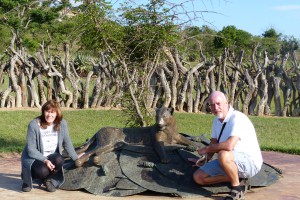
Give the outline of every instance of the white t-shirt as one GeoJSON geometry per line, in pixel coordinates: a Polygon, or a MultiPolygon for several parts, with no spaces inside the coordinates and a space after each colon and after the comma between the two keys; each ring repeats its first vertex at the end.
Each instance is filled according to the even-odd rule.
{"type": "Polygon", "coordinates": [[[261,168],[263,161],[259,145],[254,127],[252,123],[248,117],[243,113],[238,111],[234,111],[234,110],[231,106],[222,124],[217,117],[214,118],[211,137],[218,139],[221,130],[224,122],[226,122],[226,124],[219,142],[223,142],[231,136],[236,136],[240,138],[235,147],[233,151],[237,152],[241,152],[247,154],[253,161],[255,166],[259,169],[261,168]]]}
{"type": "Polygon", "coordinates": [[[44,152],[43,153],[44,156],[47,156],[54,153],[56,151],[58,143],[58,132],[56,131],[54,131],[54,125],[50,125],[49,127],[48,125],[46,129],[44,129],[40,127],[41,139],[42,139],[43,147],[44,152]]]}

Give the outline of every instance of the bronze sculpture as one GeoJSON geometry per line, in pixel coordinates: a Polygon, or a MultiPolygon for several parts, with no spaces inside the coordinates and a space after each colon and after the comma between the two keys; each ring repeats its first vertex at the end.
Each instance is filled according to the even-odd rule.
{"type": "MultiPolygon", "coordinates": [[[[126,196],[141,193],[148,190],[161,193],[165,193],[183,197],[194,196],[200,197],[212,195],[210,194],[228,192],[229,188],[227,184],[218,184],[210,186],[201,187],[193,182],[192,175],[195,169],[187,158],[199,158],[195,148],[210,144],[206,136],[196,137],[188,134],[178,133],[177,128],[173,114],[173,109],[162,107],[156,111],[156,125],[144,128],[128,129],[104,128],[99,130],[91,140],[78,148],[78,152],[86,151],[86,155],[82,161],[76,165],[71,161],[65,163],[64,170],[66,180],[60,189],[71,190],[84,189],[89,192],[97,195],[110,196],[126,196]],[[96,160],[92,157],[96,153],[96,160]]],[[[264,163],[261,170],[257,175],[250,179],[250,186],[255,187],[269,186],[278,180],[282,173],[280,170],[264,163]]]]}

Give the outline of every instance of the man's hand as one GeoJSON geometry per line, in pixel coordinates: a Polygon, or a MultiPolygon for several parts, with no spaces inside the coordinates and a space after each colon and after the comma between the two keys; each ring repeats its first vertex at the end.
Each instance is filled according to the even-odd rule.
{"type": "Polygon", "coordinates": [[[204,155],[200,156],[198,159],[194,158],[188,158],[188,161],[193,162],[191,163],[195,163],[191,166],[195,167],[199,167],[205,164],[206,162],[206,156],[204,155]]]}
{"type": "Polygon", "coordinates": [[[204,165],[205,163],[206,165],[207,159],[207,155],[200,155],[200,156],[196,163],[194,164],[199,167],[204,165]]]}
{"type": "Polygon", "coordinates": [[[196,167],[196,164],[194,163],[196,163],[198,159],[194,158],[188,158],[188,161],[192,162],[194,164],[191,166],[196,167]]]}
{"type": "Polygon", "coordinates": [[[202,147],[204,148],[199,148],[197,151],[200,156],[203,155],[207,154],[207,147],[202,147]]]}

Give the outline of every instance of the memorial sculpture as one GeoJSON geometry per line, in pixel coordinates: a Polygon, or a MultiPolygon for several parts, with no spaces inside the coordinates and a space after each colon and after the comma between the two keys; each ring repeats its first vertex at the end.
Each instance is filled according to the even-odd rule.
{"type": "MultiPolygon", "coordinates": [[[[187,158],[199,158],[196,148],[209,144],[209,140],[204,135],[200,136],[192,136],[178,132],[175,118],[173,115],[174,109],[162,107],[156,110],[156,122],[153,126],[141,128],[120,128],[106,127],[101,129],[90,139],[80,147],[76,148],[77,153],[85,152],[85,154],[80,160],[75,163],[68,159],[64,166],[65,181],[61,188],[67,190],[76,190],[83,189],[93,194],[107,196],[125,196],[137,194],[147,191],[151,191],[183,197],[194,197],[209,196],[213,194],[229,192],[228,184],[219,184],[203,187],[196,185],[191,177],[195,169],[187,158]]],[[[255,187],[262,187],[271,185],[281,177],[282,172],[278,169],[264,162],[261,170],[257,175],[250,179],[250,185],[246,188],[255,187]]]]}

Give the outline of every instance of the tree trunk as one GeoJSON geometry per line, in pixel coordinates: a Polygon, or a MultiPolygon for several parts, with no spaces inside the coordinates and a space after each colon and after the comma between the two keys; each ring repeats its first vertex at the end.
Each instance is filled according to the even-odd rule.
{"type": "Polygon", "coordinates": [[[85,88],[84,86],[83,93],[83,108],[87,109],[88,107],[89,109],[89,87],[91,78],[94,72],[92,71],[90,71],[87,76],[86,79],[85,88]]]}
{"type": "Polygon", "coordinates": [[[226,48],[224,48],[224,51],[222,56],[219,60],[219,62],[221,65],[219,66],[218,79],[217,84],[217,88],[215,88],[219,91],[222,91],[222,88],[225,90],[223,91],[226,96],[228,96],[228,89],[227,76],[226,72],[227,60],[227,55],[228,53],[226,48]]]}
{"type": "Polygon", "coordinates": [[[245,68],[244,73],[245,71],[245,76],[247,80],[248,84],[248,91],[243,104],[243,113],[247,115],[249,114],[249,106],[254,93],[256,88],[255,89],[255,84],[250,75],[247,68],[246,70],[245,68]]]}
{"type": "MultiPolygon", "coordinates": [[[[165,47],[163,47],[163,50],[168,59],[171,63],[172,69],[173,74],[171,82],[171,91],[170,96],[171,94],[171,99],[170,104],[171,102],[171,107],[176,108],[177,94],[177,83],[179,76],[179,75],[176,63],[173,57],[171,52],[165,47]]],[[[163,82],[167,80],[165,78],[162,82],[163,86],[166,86],[166,83],[163,82]]],[[[168,105],[166,100],[165,105],[167,107],[169,107],[169,103],[168,105]]],[[[170,95],[166,93],[169,92],[165,90],[166,97],[168,95],[170,95]]]]}
{"type": "Polygon", "coordinates": [[[263,116],[264,114],[265,108],[267,104],[268,96],[268,84],[264,74],[261,74],[260,79],[260,93],[259,91],[260,100],[258,106],[257,112],[257,116],[263,116]]]}
{"type": "Polygon", "coordinates": [[[95,85],[93,91],[92,99],[91,108],[95,108],[97,104],[99,97],[101,89],[101,76],[99,72],[95,83],[95,85]]]}
{"type": "Polygon", "coordinates": [[[16,102],[16,98],[13,96],[9,95],[8,101],[7,108],[15,108],[16,102]]]}
{"type": "Polygon", "coordinates": [[[282,110],[281,106],[280,93],[280,86],[281,78],[279,77],[274,77],[274,98],[275,110],[275,114],[276,116],[280,116],[281,114],[281,110],[282,110]]]}
{"type": "Polygon", "coordinates": [[[25,68],[24,63],[22,66],[24,69],[20,71],[20,86],[22,98],[22,107],[28,107],[28,97],[27,92],[28,94],[27,90],[26,81],[24,70],[25,72],[25,68]]]}
{"type": "Polygon", "coordinates": [[[46,98],[44,91],[43,77],[39,69],[35,68],[34,71],[36,75],[38,87],[38,91],[39,97],[41,104],[42,105],[44,105],[46,102],[47,101],[46,98]]]}
{"type": "Polygon", "coordinates": [[[59,85],[62,93],[66,95],[67,97],[66,96],[67,101],[65,103],[65,107],[68,108],[69,108],[71,104],[73,101],[73,93],[70,91],[66,89],[65,84],[62,78],[59,78],[59,85]]]}
{"type": "Polygon", "coordinates": [[[284,99],[284,102],[282,111],[281,116],[285,117],[289,114],[287,114],[290,103],[291,94],[293,89],[293,85],[292,80],[288,75],[286,71],[284,70],[287,60],[289,56],[289,52],[288,54],[287,52],[283,58],[282,65],[281,65],[283,81],[282,86],[283,95],[284,99]]]}
{"type": "Polygon", "coordinates": [[[30,91],[30,107],[34,107],[35,106],[40,109],[41,107],[36,89],[35,83],[33,77],[34,67],[37,67],[38,63],[36,63],[34,59],[31,60],[32,64],[33,65],[27,66],[30,68],[26,69],[26,73],[28,78],[28,82],[27,86],[29,91],[30,91]]]}
{"type": "Polygon", "coordinates": [[[51,73],[47,74],[50,76],[50,75],[56,78],[56,80],[54,80],[56,86],[55,89],[57,91],[55,91],[57,95],[56,96],[57,101],[60,101],[62,107],[66,107],[69,108],[73,101],[73,93],[67,89],[65,84],[63,75],[59,72],[55,68],[52,64],[52,62],[49,63],[51,68],[51,73]],[[58,96],[59,92],[58,90],[60,89],[61,91],[61,93],[65,94],[66,98],[66,102],[60,100],[58,96]]]}
{"type": "Polygon", "coordinates": [[[4,79],[3,74],[4,76],[3,72],[6,65],[7,64],[4,63],[0,64],[0,87],[1,89],[4,81],[4,79]]]}
{"type": "Polygon", "coordinates": [[[16,98],[15,96],[16,101],[14,102],[17,104],[13,106],[19,108],[22,107],[22,100],[21,87],[17,84],[17,80],[14,70],[17,63],[18,58],[19,57],[15,55],[11,60],[10,64],[10,68],[9,73],[12,85],[12,90],[16,92],[16,98]]]}
{"type": "Polygon", "coordinates": [[[259,93],[260,99],[257,111],[257,115],[259,116],[263,116],[264,114],[265,108],[267,104],[268,96],[268,84],[266,76],[266,72],[268,63],[269,60],[267,55],[267,51],[265,49],[264,54],[264,63],[262,67],[260,69],[262,72],[259,77],[259,93]]]}
{"type": "Polygon", "coordinates": [[[281,116],[285,117],[289,114],[287,114],[290,103],[290,100],[293,88],[292,85],[292,80],[284,73],[283,77],[285,84],[282,89],[283,91],[284,103],[283,107],[281,116]]]}
{"type": "Polygon", "coordinates": [[[202,81],[200,74],[197,72],[195,72],[196,84],[196,92],[194,105],[193,112],[197,113],[198,112],[199,112],[200,99],[201,95],[201,89],[202,85],[201,81],[202,81]]]}
{"type": "Polygon", "coordinates": [[[101,84],[100,93],[97,101],[96,108],[98,108],[102,105],[104,105],[105,101],[105,99],[106,101],[108,97],[109,98],[110,94],[109,96],[109,91],[107,81],[108,78],[106,77],[106,73],[104,73],[104,70],[101,74],[101,84]]]}
{"type": "Polygon", "coordinates": [[[146,64],[151,66],[150,67],[149,73],[147,73],[145,80],[145,86],[147,91],[146,94],[146,104],[145,102],[146,109],[148,109],[152,107],[155,94],[156,87],[157,83],[157,77],[155,74],[155,72],[159,64],[160,58],[160,50],[156,55],[153,62],[149,62],[146,64]]]}
{"type": "Polygon", "coordinates": [[[146,108],[148,108],[146,109],[153,108],[153,102],[155,97],[155,93],[157,86],[157,78],[155,74],[154,73],[151,77],[150,81],[149,82],[149,86],[147,83],[148,87],[148,91],[146,95],[146,108]]]}
{"type": "Polygon", "coordinates": [[[112,102],[111,106],[114,107],[121,107],[121,104],[120,103],[123,95],[124,87],[123,82],[122,80],[117,78],[116,81],[116,86],[115,86],[116,88],[112,98],[112,102]]]}
{"type": "Polygon", "coordinates": [[[171,99],[171,91],[165,75],[164,71],[162,67],[159,67],[157,70],[157,74],[159,75],[160,81],[162,85],[162,86],[165,96],[164,106],[167,107],[170,105],[171,99]]]}
{"type": "Polygon", "coordinates": [[[187,111],[188,113],[192,113],[193,111],[193,93],[192,93],[194,86],[194,79],[192,75],[190,78],[189,76],[189,84],[187,90],[187,111]]]}
{"type": "Polygon", "coordinates": [[[183,111],[183,106],[185,102],[185,98],[188,86],[189,85],[191,80],[190,80],[191,78],[194,82],[193,77],[193,75],[198,69],[204,65],[204,62],[200,62],[202,63],[199,63],[194,67],[190,69],[190,70],[186,72],[185,77],[183,84],[183,86],[179,95],[177,96],[179,96],[178,100],[179,100],[177,104],[179,109],[179,111],[183,111]]]}
{"type": "MultiPolygon", "coordinates": [[[[159,99],[161,99],[162,94],[162,90],[161,83],[158,79],[157,84],[157,89],[155,93],[153,102],[151,106],[152,108],[156,108],[158,103],[159,99]]],[[[156,72],[154,73],[158,76],[156,73],[156,72]]]]}
{"type": "Polygon", "coordinates": [[[210,65],[207,70],[206,72],[205,81],[205,90],[207,94],[209,94],[214,91],[215,91],[215,85],[214,81],[215,81],[213,73],[214,67],[215,69],[216,65],[210,65]]]}
{"type": "MultiPolygon", "coordinates": [[[[129,84],[129,89],[131,97],[133,101],[134,105],[136,109],[136,111],[140,119],[142,124],[140,125],[143,127],[145,127],[147,125],[146,121],[145,121],[141,111],[140,108],[140,107],[136,98],[134,95],[132,86],[133,85],[129,84]]],[[[124,67],[125,75],[127,82],[129,83],[131,82],[129,76],[128,67],[127,69],[127,65],[124,60],[123,62],[122,60],[122,66],[124,67]]]]}
{"type": "MultiPolygon", "coordinates": [[[[7,100],[9,95],[12,90],[11,84],[9,84],[8,88],[4,91],[1,97],[1,108],[5,108],[3,107],[7,106],[8,102],[8,100],[6,105],[6,100],[7,100]]],[[[11,82],[10,80],[9,82],[11,82]]]]}
{"type": "Polygon", "coordinates": [[[239,71],[243,60],[244,52],[245,51],[240,51],[240,52],[239,56],[238,61],[235,67],[237,69],[235,70],[234,71],[234,76],[233,80],[231,84],[229,100],[229,103],[232,105],[234,105],[235,100],[236,96],[235,98],[235,92],[237,88],[237,86],[239,79],[239,71]]]}
{"type": "MultiPolygon", "coordinates": [[[[67,79],[69,80],[73,89],[73,93],[72,96],[68,95],[71,98],[72,102],[72,106],[73,108],[77,108],[78,106],[79,90],[78,83],[80,80],[80,79],[76,72],[74,68],[74,65],[70,63],[70,59],[69,44],[65,43],[64,42],[65,57],[64,68],[67,79]],[[72,68],[72,73],[71,71],[72,68]]],[[[69,89],[67,92],[66,87],[64,84],[64,91],[69,94],[71,94],[70,93],[69,89]]],[[[68,100],[67,107],[69,107],[70,106],[69,101],[71,100],[68,100]]]]}

